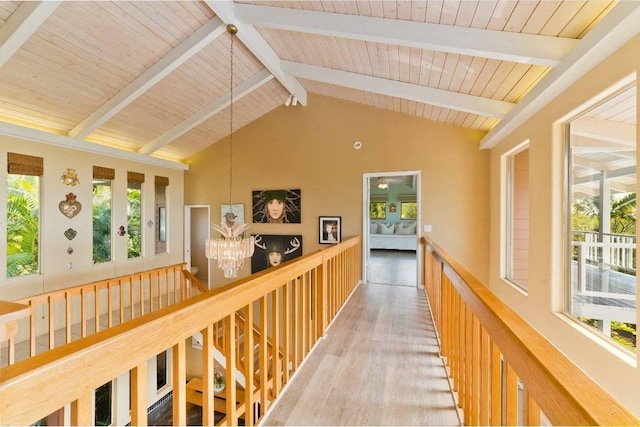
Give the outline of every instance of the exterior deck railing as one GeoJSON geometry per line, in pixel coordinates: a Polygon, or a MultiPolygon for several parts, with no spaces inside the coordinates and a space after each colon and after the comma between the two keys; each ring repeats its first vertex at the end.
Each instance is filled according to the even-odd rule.
{"type": "Polygon", "coordinates": [[[441,352],[457,397],[458,406],[463,410],[465,425],[540,425],[543,416],[553,425],[587,425],[591,426],[638,425],[640,420],[605,391],[434,242],[423,238],[424,252],[424,284],[441,346],[441,352]]]}
{"type": "Polygon", "coordinates": [[[203,335],[201,388],[203,425],[213,425],[215,405],[220,394],[214,392],[214,333],[221,320],[224,330],[225,382],[227,386],[222,393],[225,404],[225,417],[219,425],[237,425],[241,416],[247,426],[259,422],[336,315],[361,279],[361,238],[357,236],[332,246],[232,283],[179,302],[21,361],[0,370],[0,425],[30,425],[69,404],[71,425],[93,425],[93,395],[95,389],[120,375],[130,373],[131,425],[147,425],[147,361],[167,349],[172,348],[173,425],[186,425],[187,384],[186,371],[186,343],[196,332],[203,335]],[[236,380],[239,371],[233,367],[243,353],[245,387],[241,390],[236,380]],[[251,326],[251,332],[237,331],[237,313],[241,314],[245,324],[251,326]],[[257,343],[252,333],[254,324],[260,325],[262,332],[257,343]],[[258,353],[256,370],[253,354],[258,353]],[[259,381],[254,381],[255,372],[259,373],[259,381]]]}

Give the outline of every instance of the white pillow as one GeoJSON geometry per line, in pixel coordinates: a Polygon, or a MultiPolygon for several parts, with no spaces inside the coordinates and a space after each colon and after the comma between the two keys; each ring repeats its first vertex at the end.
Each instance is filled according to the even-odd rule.
{"type": "Polygon", "coordinates": [[[370,233],[373,234],[377,234],[378,232],[378,223],[370,223],[370,233]]]}
{"type": "Polygon", "coordinates": [[[390,235],[394,234],[394,224],[391,224],[379,223],[379,233],[385,235],[390,235]]]}
{"type": "Polygon", "coordinates": [[[412,228],[401,227],[397,227],[395,233],[395,234],[400,235],[410,235],[414,234],[412,228]]]}

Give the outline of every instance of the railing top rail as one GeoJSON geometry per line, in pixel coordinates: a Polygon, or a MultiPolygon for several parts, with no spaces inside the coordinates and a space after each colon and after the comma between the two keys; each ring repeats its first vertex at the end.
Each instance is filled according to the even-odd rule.
{"type": "MultiPolygon", "coordinates": [[[[323,263],[323,249],[287,262],[277,267],[240,279],[220,288],[214,289],[147,315],[113,327],[38,355],[0,370],[0,425],[26,424],[40,418],[58,409],[61,405],[74,400],[85,390],[94,390],[118,374],[144,363],[151,357],[273,291],[288,281],[293,280],[323,263]],[[104,356],[108,350],[109,357],[104,356]]],[[[332,247],[344,250],[360,243],[360,236],[354,236],[332,247]]]]}
{"type": "Polygon", "coordinates": [[[511,364],[544,413],[554,425],[638,425],[640,421],[635,415],[617,401],[524,320],[438,245],[431,240],[423,237],[420,241],[443,262],[445,270],[450,280],[502,353],[505,360],[511,364]]]}
{"type": "Polygon", "coordinates": [[[77,285],[49,292],[34,295],[14,301],[17,302],[27,304],[31,301],[45,301],[50,296],[54,296],[63,295],[67,292],[73,292],[82,288],[92,288],[96,286],[99,286],[104,283],[112,282],[114,283],[121,279],[143,274],[151,274],[165,270],[176,269],[184,269],[187,263],[179,263],[173,265],[155,268],[150,270],[140,271],[134,273],[111,278],[103,279],[80,285],[77,285]]]}

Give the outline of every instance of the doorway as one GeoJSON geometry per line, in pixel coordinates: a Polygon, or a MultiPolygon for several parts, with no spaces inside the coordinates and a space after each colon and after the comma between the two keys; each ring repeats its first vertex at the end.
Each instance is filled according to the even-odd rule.
{"type": "Polygon", "coordinates": [[[207,205],[185,205],[184,222],[184,260],[187,264],[187,267],[198,280],[206,284],[209,289],[211,289],[209,269],[209,261],[206,256],[205,249],[206,241],[209,237],[210,229],[210,207],[207,205]]]}
{"type": "Polygon", "coordinates": [[[421,247],[419,243],[421,218],[420,219],[421,206],[420,171],[399,171],[395,172],[363,173],[363,277],[366,282],[405,286],[422,286],[422,278],[420,273],[422,269],[421,247]]]}

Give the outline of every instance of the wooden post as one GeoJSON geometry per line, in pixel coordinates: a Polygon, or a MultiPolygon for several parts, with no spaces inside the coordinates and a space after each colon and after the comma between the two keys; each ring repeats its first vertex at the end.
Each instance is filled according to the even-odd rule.
{"type": "Polygon", "coordinates": [[[186,418],[186,349],[185,340],[181,340],[173,346],[172,358],[173,384],[173,426],[180,426],[187,425],[186,418]]]}
{"type": "Polygon", "coordinates": [[[145,362],[132,369],[131,374],[131,382],[130,386],[131,398],[131,424],[138,426],[147,426],[147,363],[145,362]]]}

